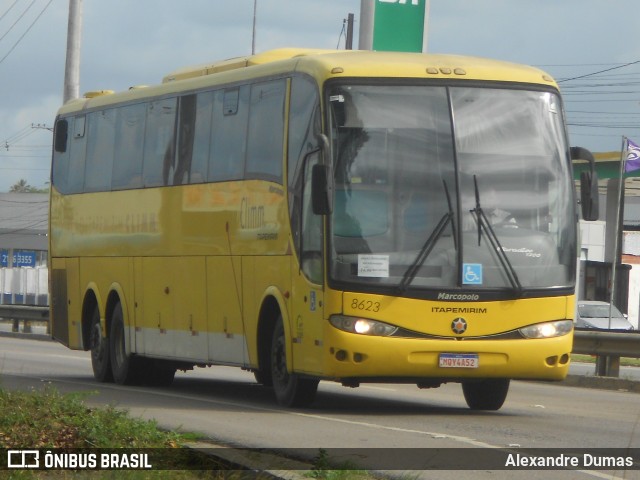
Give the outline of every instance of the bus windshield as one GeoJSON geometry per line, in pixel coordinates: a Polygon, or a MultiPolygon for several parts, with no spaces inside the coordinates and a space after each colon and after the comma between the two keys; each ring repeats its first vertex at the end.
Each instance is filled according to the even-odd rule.
{"type": "Polygon", "coordinates": [[[560,100],[553,92],[495,87],[333,84],[328,91],[335,190],[334,209],[330,225],[330,279],[359,289],[392,287],[411,292],[437,289],[500,290],[522,293],[524,289],[565,290],[573,286],[576,254],[574,195],[560,100]]]}

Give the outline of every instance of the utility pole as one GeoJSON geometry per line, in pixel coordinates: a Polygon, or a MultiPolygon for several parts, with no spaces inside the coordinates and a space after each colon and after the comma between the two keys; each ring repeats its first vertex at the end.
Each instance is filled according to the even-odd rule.
{"type": "Polygon", "coordinates": [[[256,24],[257,4],[257,0],[254,0],[253,15],[253,19],[252,40],[252,52],[251,50],[252,55],[255,55],[256,45],[256,24]]]}
{"type": "Polygon", "coordinates": [[[348,50],[352,50],[353,48],[353,42],[354,20],[354,16],[353,12],[348,14],[347,24],[347,28],[345,49],[348,50]]]}
{"type": "Polygon", "coordinates": [[[69,0],[69,9],[68,30],[64,85],[63,103],[79,97],[80,67],[80,54],[82,21],[82,0],[69,0]]]}

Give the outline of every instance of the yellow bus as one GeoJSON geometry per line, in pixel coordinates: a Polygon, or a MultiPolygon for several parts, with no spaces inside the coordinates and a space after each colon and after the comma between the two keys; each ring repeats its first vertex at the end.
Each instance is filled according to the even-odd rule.
{"type": "Polygon", "coordinates": [[[64,105],[57,114],[54,138],[50,222],[51,315],[53,337],[70,348],[90,351],[95,379],[123,384],[170,385],[176,372],[197,366],[230,365],[251,370],[283,406],[303,406],[313,402],[320,379],[354,387],[367,382],[412,383],[423,389],[459,381],[470,409],[498,410],[503,405],[511,379],[561,380],[567,374],[572,343],[577,240],[571,157],[589,153],[568,147],[561,96],[552,78],[535,68],[477,58],[419,54],[282,49],[176,71],[156,86],[136,87],[124,92],[98,91],[64,105]]]}

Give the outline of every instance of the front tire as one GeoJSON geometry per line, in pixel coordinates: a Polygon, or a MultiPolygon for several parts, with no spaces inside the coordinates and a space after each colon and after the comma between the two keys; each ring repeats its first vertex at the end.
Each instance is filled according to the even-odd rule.
{"type": "Polygon", "coordinates": [[[289,373],[287,369],[286,354],[286,339],[281,316],[277,321],[274,330],[272,339],[270,361],[272,382],[278,404],[287,407],[299,407],[308,406],[314,401],[319,381],[314,379],[303,378],[297,374],[289,373]]]}
{"type": "Polygon", "coordinates": [[[140,383],[141,379],[141,363],[138,358],[132,355],[127,355],[125,347],[125,334],[123,313],[121,304],[118,302],[115,307],[112,314],[111,327],[109,340],[110,350],[111,364],[114,381],[118,384],[123,385],[135,385],[140,383]]]}
{"type": "Polygon", "coordinates": [[[495,411],[500,409],[506,399],[508,392],[510,383],[510,379],[490,379],[481,381],[472,381],[462,382],[463,393],[468,406],[473,410],[484,410],[495,411]]]}
{"type": "Polygon", "coordinates": [[[113,381],[113,377],[111,368],[109,340],[103,335],[98,306],[97,305],[92,313],[90,331],[90,336],[91,360],[94,377],[98,382],[104,383],[113,381]]]}

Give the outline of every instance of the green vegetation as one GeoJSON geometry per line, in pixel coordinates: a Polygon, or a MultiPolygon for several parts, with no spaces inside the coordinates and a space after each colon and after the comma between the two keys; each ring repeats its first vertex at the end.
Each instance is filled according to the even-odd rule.
{"type": "Polygon", "coordinates": [[[313,468],[306,476],[310,478],[321,480],[370,480],[374,478],[365,471],[356,469],[351,463],[345,462],[338,465],[332,463],[328,452],[324,449],[320,449],[318,454],[314,460],[313,468]]]}
{"type": "Polygon", "coordinates": [[[178,435],[159,431],[154,422],[131,419],[126,413],[110,407],[101,410],[88,408],[83,401],[87,394],[74,394],[62,395],[52,388],[48,388],[39,393],[11,392],[0,390],[0,411],[4,412],[0,419],[0,446],[4,448],[19,446],[36,448],[177,448],[179,439],[178,435]]]}
{"type": "Polygon", "coordinates": [[[180,443],[188,440],[185,436],[160,430],[155,422],[131,418],[127,413],[110,407],[100,409],[87,407],[83,400],[90,394],[61,394],[48,386],[42,391],[25,392],[0,390],[0,448],[67,449],[100,449],[129,448],[144,452],[171,452],[170,456],[164,454],[163,470],[142,471],[128,470],[106,470],[74,472],[70,470],[41,471],[11,470],[6,478],[17,479],[61,479],[84,478],[113,479],[183,479],[187,480],[229,478],[242,478],[238,472],[223,471],[224,467],[213,459],[187,449],[180,448],[180,443]],[[177,470],[180,468],[191,468],[188,470],[177,470]]]}
{"type": "MultiPolygon", "coordinates": [[[[131,418],[127,412],[118,410],[111,406],[104,408],[93,408],[86,405],[85,400],[91,393],[62,394],[50,386],[42,390],[28,392],[0,390],[0,448],[15,449],[37,449],[42,452],[48,449],[93,449],[87,452],[99,452],[105,449],[127,448],[137,452],[151,452],[163,456],[162,469],[146,470],[36,470],[18,470],[0,471],[0,478],[33,480],[48,479],[162,479],[194,480],[199,479],[260,479],[269,477],[256,472],[234,471],[214,458],[181,447],[181,443],[194,440],[195,436],[189,436],[160,430],[155,422],[131,418]]],[[[330,459],[326,450],[320,449],[309,473],[300,472],[300,476],[321,480],[372,480],[376,477],[347,463],[337,464],[330,459]]]]}

